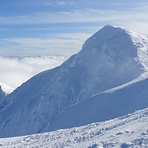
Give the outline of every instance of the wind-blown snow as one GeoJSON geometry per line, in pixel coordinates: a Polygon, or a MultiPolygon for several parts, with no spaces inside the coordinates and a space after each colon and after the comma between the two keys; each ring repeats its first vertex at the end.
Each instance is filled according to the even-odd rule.
{"type": "Polygon", "coordinates": [[[147,72],[148,70],[148,39],[147,37],[142,35],[138,35],[138,34],[132,31],[127,31],[129,34],[132,40],[135,45],[135,46],[139,47],[136,49],[138,49],[137,53],[138,55],[138,59],[136,60],[140,60],[139,61],[143,66],[143,67],[147,72]]]}
{"type": "Polygon", "coordinates": [[[87,124],[93,122],[111,119],[121,115],[125,115],[126,113],[147,107],[148,86],[147,79],[131,85],[126,85],[126,84],[142,76],[147,78],[146,59],[144,52],[143,51],[147,52],[147,42],[140,36],[137,37],[121,28],[109,26],[105,26],[99,31],[87,40],[84,44],[81,51],[70,58],[60,66],[53,69],[45,71],[35,76],[22,85],[11,94],[6,97],[4,101],[0,103],[0,137],[16,136],[21,135],[37,133],[45,131],[49,131],[53,129],[69,127],[68,122],[70,118],[67,119],[67,115],[75,118],[72,119],[77,120],[77,117],[81,117],[82,122],[78,121],[69,126],[72,127],[87,124]],[[113,93],[101,93],[113,88],[123,85],[127,86],[113,93]],[[63,115],[67,121],[66,124],[62,122],[63,115]],[[60,120],[61,126],[55,124],[60,120]],[[87,110],[87,115],[83,110],[87,110]],[[57,125],[57,127],[53,127],[52,125],[57,125]],[[102,94],[93,96],[100,93],[102,94]],[[142,56],[144,56],[144,61],[142,56]],[[90,113],[88,107],[91,111],[90,113]]]}
{"type": "Polygon", "coordinates": [[[77,148],[75,147],[82,148],[135,148],[144,148],[148,147],[148,130],[147,126],[148,120],[148,108],[146,108],[146,109],[138,111],[132,114],[129,114],[123,117],[118,118],[104,122],[97,123],[93,123],[85,126],[63,130],[60,130],[52,132],[33,135],[21,137],[9,138],[1,138],[0,141],[0,147],[5,148],[10,148],[15,147],[19,148],[24,147],[37,147],[64,148],[68,147],[69,148],[77,148]]]}

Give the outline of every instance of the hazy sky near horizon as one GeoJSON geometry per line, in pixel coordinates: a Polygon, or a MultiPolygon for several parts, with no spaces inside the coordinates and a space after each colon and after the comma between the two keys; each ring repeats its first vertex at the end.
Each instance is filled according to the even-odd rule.
{"type": "Polygon", "coordinates": [[[78,52],[85,40],[97,31],[102,27],[108,24],[127,28],[142,34],[148,35],[148,0],[132,0],[128,1],[118,0],[81,0],[77,1],[71,0],[10,0],[1,0],[0,11],[0,55],[7,55],[11,56],[20,55],[55,55],[72,54],[78,52]]]}

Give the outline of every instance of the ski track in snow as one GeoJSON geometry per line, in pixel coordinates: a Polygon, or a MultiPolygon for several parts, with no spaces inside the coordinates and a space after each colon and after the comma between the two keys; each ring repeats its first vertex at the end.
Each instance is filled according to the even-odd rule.
{"type": "Polygon", "coordinates": [[[146,108],[146,109],[138,111],[132,114],[127,115],[122,117],[107,121],[103,122],[94,123],[84,126],[72,128],[71,129],[59,130],[53,132],[49,132],[40,134],[30,135],[21,137],[7,138],[1,138],[0,141],[0,148],[20,148],[24,147],[33,148],[47,147],[54,148],[64,148],[66,147],[71,148],[75,147],[82,148],[113,148],[111,147],[118,148],[144,148],[148,147],[148,124],[147,126],[148,120],[148,108],[146,108]]]}

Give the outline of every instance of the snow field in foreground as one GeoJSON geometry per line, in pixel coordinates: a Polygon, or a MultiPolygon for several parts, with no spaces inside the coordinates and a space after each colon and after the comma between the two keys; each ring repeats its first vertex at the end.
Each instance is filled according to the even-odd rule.
{"type": "Polygon", "coordinates": [[[132,114],[126,115],[126,116],[107,121],[103,122],[94,123],[76,128],[61,130],[39,134],[25,136],[21,137],[7,138],[1,138],[0,141],[0,147],[5,148],[10,148],[15,147],[19,148],[24,147],[38,147],[63,148],[67,147],[70,148],[75,147],[84,148],[113,148],[111,147],[117,148],[121,147],[122,148],[130,148],[128,147],[136,148],[144,148],[148,147],[148,124],[147,126],[148,120],[148,108],[146,108],[146,109],[138,111],[132,114]]]}

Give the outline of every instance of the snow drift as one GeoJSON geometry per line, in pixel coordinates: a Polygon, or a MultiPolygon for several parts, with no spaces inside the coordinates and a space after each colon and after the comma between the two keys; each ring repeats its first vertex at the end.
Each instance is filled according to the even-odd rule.
{"type": "MultiPolygon", "coordinates": [[[[50,124],[55,122],[65,109],[81,102],[94,99],[99,98],[104,102],[110,102],[110,104],[102,103],[100,101],[96,101],[97,105],[95,104],[98,108],[104,108],[96,117],[95,121],[101,121],[104,113],[105,118],[103,120],[112,118],[117,116],[109,112],[109,116],[103,112],[105,109],[105,113],[111,110],[106,110],[109,105],[112,104],[116,105],[117,101],[121,99],[120,93],[116,95],[107,94],[107,97],[103,95],[96,96],[95,98],[89,99],[94,95],[126,83],[138,78],[143,75],[147,75],[147,66],[148,52],[147,48],[148,42],[147,38],[127,30],[121,28],[110,26],[105,26],[99,31],[87,40],[82,47],[82,49],[79,53],[72,56],[65,62],[62,65],[51,70],[45,71],[35,76],[21,86],[8,96],[5,99],[0,105],[1,108],[0,113],[0,137],[15,136],[37,133],[50,130],[50,124]]],[[[137,90],[127,88],[126,93],[128,94],[121,93],[123,103],[128,104],[129,99],[136,99],[134,95],[130,96],[137,90]]],[[[145,106],[138,107],[138,104],[133,104],[133,110],[145,107],[145,106]]],[[[115,107],[118,113],[118,108],[122,113],[121,103],[119,107],[115,107]]],[[[140,98],[142,92],[138,90],[137,94],[140,98]]],[[[141,87],[144,88],[148,83],[144,82],[141,87]]],[[[126,113],[130,110],[124,108],[124,113],[126,113]]],[[[82,110],[86,106],[80,105],[82,110]]],[[[84,114],[84,118],[90,114],[84,114]]],[[[97,112],[93,113],[97,115],[97,112]]],[[[72,125],[76,126],[77,124],[72,125]]]]}

